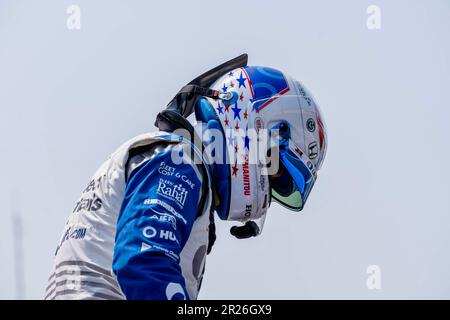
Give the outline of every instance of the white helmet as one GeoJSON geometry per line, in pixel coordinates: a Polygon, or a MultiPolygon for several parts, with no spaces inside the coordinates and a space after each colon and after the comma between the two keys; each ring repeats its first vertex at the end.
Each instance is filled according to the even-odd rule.
{"type": "MultiPolygon", "coordinates": [[[[226,162],[217,168],[216,177],[219,183],[217,192],[219,196],[218,213],[222,219],[244,221],[257,219],[264,215],[268,207],[271,195],[273,199],[292,210],[301,211],[316,179],[316,173],[324,160],[327,144],[327,137],[321,114],[312,96],[299,82],[273,68],[245,66],[231,71],[219,78],[210,88],[223,94],[232,92],[233,96],[230,100],[206,98],[197,101],[196,111],[197,119],[207,122],[218,118],[226,140],[226,162]],[[279,148],[281,169],[276,176],[268,178],[264,167],[255,163],[248,163],[252,149],[257,147],[257,143],[252,143],[251,131],[258,133],[263,129],[268,131],[279,130],[279,148]],[[201,117],[212,107],[215,112],[214,117],[201,117]]],[[[210,125],[210,129],[218,125],[210,125]]]]}
{"type": "MultiPolygon", "coordinates": [[[[221,150],[215,149],[214,161],[211,165],[213,178],[213,188],[215,195],[214,208],[221,219],[248,222],[264,218],[272,198],[292,211],[301,211],[317,178],[317,173],[324,159],[327,146],[327,136],[322,116],[312,96],[299,82],[278,70],[271,68],[246,65],[248,55],[242,55],[202,75],[183,88],[173,102],[184,116],[191,113],[194,103],[196,120],[203,123],[202,131],[214,129],[220,132],[224,142],[221,150]],[[267,161],[261,157],[261,142],[266,156],[267,150],[272,150],[271,159],[279,160],[279,166],[272,166],[276,171],[267,170],[267,161]],[[184,100],[192,102],[179,107],[184,100]],[[264,135],[271,135],[270,139],[263,140],[264,135]],[[273,149],[274,136],[277,148],[273,149]],[[201,97],[192,99],[193,94],[201,97]]],[[[257,228],[253,236],[261,231],[257,228]]]]}

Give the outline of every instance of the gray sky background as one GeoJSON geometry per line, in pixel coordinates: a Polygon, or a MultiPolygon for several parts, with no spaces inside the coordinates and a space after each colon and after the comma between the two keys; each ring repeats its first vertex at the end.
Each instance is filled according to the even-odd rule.
{"type": "Polygon", "coordinates": [[[316,97],[324,114],[329,136],[328,154],[313,192],[303,213],[293,214],[272,203],[263,236],[242,242],[228,235],[229,223],[218,223],[218,239],[213,252],[209,257],[200,298],[364,298],[450,298],[450,186],[450,109],[448,96],[450,85],[450,4],[449,0],[343,1],[112,1],[36,1],[0,0],[0,134],[1,144],[0,215],[2,223],[0,235],[0,298],[15,298],[11,212],[14,206],[23,216],[27,298],[42,298],[51,266],[53,253],[66,219],[81,191],[99,165],[121,143],[139,133],[152,131],[155,115],[185,83],[204,71],[243,52],[249,53],[249,64],[279,67],[304,83],[316,97]],[[366,267],[377,264],[382,269],[382,290],[368,290],[366,286],[366,267]],[[75,3],[81,7],[81,31],[71,31],[66,28],[66,7],[75,3]],[[366,9],[372,3],[381,7],[382,29],[375,31],[368,30],[366,9]]]}

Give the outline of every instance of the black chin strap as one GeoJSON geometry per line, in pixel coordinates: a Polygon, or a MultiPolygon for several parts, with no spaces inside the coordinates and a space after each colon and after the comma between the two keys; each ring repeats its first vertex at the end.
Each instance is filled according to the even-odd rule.
{"type": "Polygon", "coordinates": [[[257,224],[253,221],[248,221],[242,226],[235,226],[231,227],[230,232],[232,235],[239,239],[244,239],[257,236],[260,232],[260,229],[257,224]]]}

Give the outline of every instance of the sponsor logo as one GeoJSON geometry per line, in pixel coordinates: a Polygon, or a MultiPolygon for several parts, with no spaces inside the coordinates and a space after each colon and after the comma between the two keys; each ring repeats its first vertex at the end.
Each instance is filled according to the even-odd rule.
{"type": "Polygon", "coordinates": [[[290,142],[289,145],[289,149],[293,152],[299,157],[301,158],[303,155],[303,153],[301,149],[296,145],[292,142],[290,142]]]}
{"type": "Polygon", "coordinates": [[[69,226],[65,231],[63,237],[62,237],[60,242],[57,246],[55,253],[56,256],[58,252],[64,242],[70,239],[80,240],[85,238],[87,232],[87,228],[86,227],[74,226],[69,226]]]}
{"type": "Polygon", "coordinates": [[[250,175],[249,166],[248,155],[244,156],[244,162],[242,166],[243,178],[244,191],[244,195],[249,196],[251,195],[250,180],[250,175]]]}
{"type": "Polygon", "coordinates": [[[308,146],[308,155],[310,159],[315,159],[318,155],[318,147],[317,142],[313,141],[315,142],[311,142],[308,146]]]}
{"type": "Polygon", "coordinates": [[[265,191],[265,189],[266,179],[264,175],[260,175],[259,181],[260,189],[261,191],[265,191]]]}
{"type": "Polygon", "coordinates": [[[299,82],[297,81],[296,83],[299,90],[300,94],[303,98],[304,99],[305,99],[308,104],[308,106],[311,106],[312,102],[312,100],[307,94],[305,90],[299,82]]]}
{"type": "Polygon", "coordinates": [[[142,242],[140,250],[141,252],[149,250],[154,250],[162,252],[167,256],[171,258],[176,261],[180,260],[179,259],[179,256],[171,250],[169,250],[160,246],[156,244],[153,244],[151,245],[144,242],[142,242]]]}
{"type": "Polygon", "coordinates": [[[156,204],[161,206],[172,214],[177,218],[181,220],[185,224],[187,224],[187,222],[185,218],[179,213],[170,205],[163,201],[159,199],[145,199],[143,203],[145,204],[143,205],[151,205],[156,204]]]}
{"type": "Polygon", "coordinates": [[[159,173],[166,176],[173,176],[177,178],[182,180],[185,183],[192,189],[194,189],[195,185],[187,176],[182,174],[178,173],[174,167],[170,166],[163,161],[164,162],[161,162],[159,167],[158,170],[159,173]]]}
{"type": "Polygon", "coordinates": [[[246,205],[244,216],[246,217],[250,217],[252,212],[252,205],[246,205]]]}
{"type": "Polygon", "coordinates": [[[175,168],[168,165],[167,165],[164,161],[160,163],[160,167],[158,168],[158,172],[163,175],[170,176],[172,176],[175,172],[175,168]]]}
{"type": "Polygon", "coordinates": [[[164,239],[172,241],[178,242],[178,239],[177,239],[175,234],[171,231],[165,230],[160,230],[160,235],[158,236],[162,239],[164,239]]]}
{"type": "Polygon", "coordinates": [[[295,147],[294,150],[295,153],[301,157],[302,157],[303,153],[300,149],[301,148],[295,147]]]}
{"type": "Polygon", "coordinates": [[[157,232],[157,231],[154,227],[150,226],[148,226],[144,228],[142,232],[144,237],[148,238],[152,238],[156,236],[157,232]]]}
{"type": "Polygon", "coordinates": [[[175,231],[176,229],[176,218],[171,215],[166,214],[162,213],[157,213],[159,214],[155,214],[149,217],[149,219],[152,219],[157,220],[164,223],[169,223],[175,231]]]}
{"type": "Polygon", "coordinates": [[[92,197],[88,198],[81,198],[77,203],[73,210],[73,213],[76,213],[82,211],[80,210],[90,211],[94,212],[98,210],[102,207],[102,200],[94,193],[93,192],[92,197]]]}
{"type": "Polygon", "coordinates": [[[160,239],[163,239],[177,242],[178,244],[178,240],[176,236],[172,231],[166,230],[159,230],[159,234],[155,227],[149,226],[148,226],[143,229],[142,233],[145,238],[151,239],[158,235],[160,239]]]}
{"type": "Polygon", "coordinates": [[[173,201],[182,209],[184,206],[186,198],[187,198],[188,192],[181,184],[176,184],[171,181],[164,179],[160,179],[158,184],[157,193],[173,201]]]}
{"type": "Polygon", "coordinates": [[[309,161],[308,160],[307,165],[309,169],[315,177],[316,174],[316,171],[314,166],[313,165],[311,161],[309,161]]]}
{"type": "Polygon", "coordinates": [[[82,194],[92,191],[94,191],[100,187],[100,184],[102,180],[103,176],[101,176],[97,178],[91,180],[83,191],[82,194]]]}
{"type": "Polygon", "coordinates": [[[182,175],[178,173],[177,174],[176,172],[175,177],[179,178],[184,182],[192,189],[194,189],[195,185],[191,180],[184,175],[182,175]]]}
{"type": "Polygon", "coordinates": [[[309,118],[306,123],[307,130],[310,132],[314,132],[316,128],[316,126],[315,121],[311,118],[309,118]]]}
{"type": "Polygon", "coordinates": [[[85,237],[87,229],[84,227],[74,228],[70,233],[69,238],[74,239],[83,239],[85,237]]]}

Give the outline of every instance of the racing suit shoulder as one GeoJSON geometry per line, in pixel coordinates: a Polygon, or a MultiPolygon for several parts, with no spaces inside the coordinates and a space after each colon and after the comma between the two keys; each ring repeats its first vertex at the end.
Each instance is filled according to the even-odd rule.
{"type": "Polygon", "coordinates": [[[183,157],[184,163],[178,163],[174,157],[175,147],[180,144],[166,143],[160,143],[146,149],[130,150],[130,157],[127,162],[126,171],[126,188],[118,219],[113,260],[113,269],[122,291],[127,299],[187,299],[191,298],[186,286],[186,280],[181,267],[182,253],[191,235],[201,201],[203,180],[202,175],[196,164],[186,161],[187,157],[183,157]]]}
{"type": "MultiPolygon", "coordinates": [[[[96,171],[72,208],[57,244],[52,268],[45,294],[45,299],[122,299],[127,297],[145,299],[196,298],[203,275],[207,248],[211,247],[213,242],[208,238],[210,227],[211,198],[210,177],[209,172],[199,177],[199,165],[167,163],[171,167],[176,168],[176,173],[169,175],[160,166],[167,156],[168,161],[172,160],[165,150],[170,143],[172,148],[181,144],[194,151],[201,158],[201,153],[181,137],[165,132],[154,132],[141,134],[125,142],[110,155],[96,171]],[[158,237],[143,237],[141,225],[147,221],[152,228],[158,227],[158,237]],[[205,194],[203,213],[196,215],[195,207],[200,207],[197,200],[205,194]],[[158,194],[160,178],[168,181],[165,187],[161,186],[159,191],[165,195],[158,194]],[[176,202],[185,197],[184,205],[181,209],[176,202]],[[147,153],[151,149],[156,157],[152,161],[147,153]],[[175,234],[180,244],[171,244],[175,234]],[[203,195],[198,194],[200,187],[206,189],[203,195]],[[175,230],[170,230],[169,226],[175,221],[175,230]],[[167,259],[171,259],[176,263],[167,263],[167,259]],[[137,284],[133,293],[133,280],[137,284]],[[113,270],[119,275],[120,283],[113,270]],[[150,249],[153,241],[156,246],[150,249]],[[151,269],[149,273],[143,270],[151,269]]],[[[149,228],[145,230],[147,236],[152,234],[149,228]]]]}

